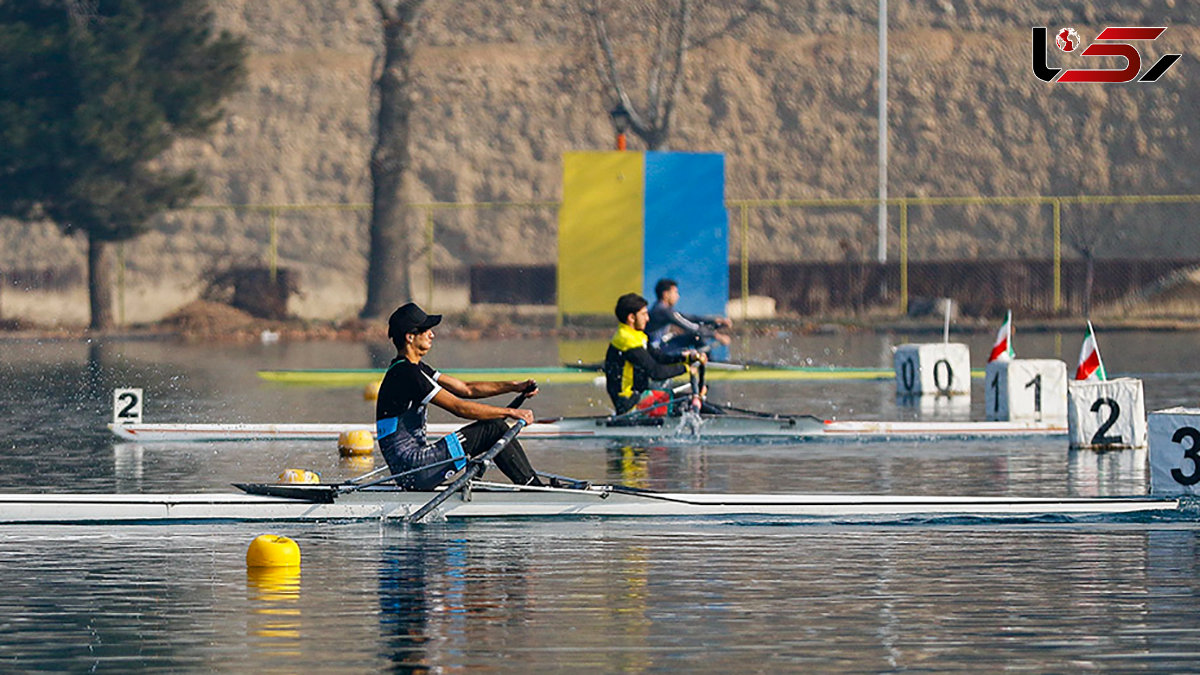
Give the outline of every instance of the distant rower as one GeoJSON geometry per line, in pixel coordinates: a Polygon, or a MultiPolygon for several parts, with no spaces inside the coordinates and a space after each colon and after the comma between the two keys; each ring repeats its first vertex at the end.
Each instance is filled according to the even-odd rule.
{"type": "MultiPolygon", "coordinates": [[[[688,362],[701,363],[707,361],[707,356],[692,349],[670,356],[648,346],[648,337],[644,330],[649,320],[646,299],[635,293],[629,293],[618,298],[615,310],[619,325],[608,347],[604,365],[607,390],[617,414],[623,414],[633,409],[643,399],[661,395],[661,391],[653,388],[652,381],[664,381],[688,372],[688,362]]],[[[701,403],[698,396],[692,404],[698,409],[701,403]]],[[[670,399],[669,390],[665,398],[670,399]]]]}
{"type": "Polygon", "coordinates": [[[678,284],[674,279],[664,278],[656,282],[655,291],[657,299],[654,305],[649,311],[649,319],[646,329],[650,345],[668,355],[680,354],[687,350],[707,351],[711,348],[708,341],[715,340],[723,345],[729,345],[731,340],[727,335],[717,332],[718,328],[731,326],[732,322],[726,317],[710,317],[684,314],[675,309],[680,297],[678,284]],[[672,335],[672,327],[682,332],[672,335]]]}

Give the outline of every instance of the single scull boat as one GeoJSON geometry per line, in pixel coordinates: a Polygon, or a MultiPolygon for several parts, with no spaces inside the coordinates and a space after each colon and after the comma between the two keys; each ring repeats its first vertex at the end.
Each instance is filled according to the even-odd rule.
{"type": "MultiPolygon", "coordinates": [[[[596,485],[583,488],[530,488],[479,481],[471,484],[469,489],[452,496],[438,508],[444,518],[627,517],[681,517],[704,516],[865,519],[931,517],[1027,518],[1041,516],[1084,516],[1130,513],[1168,513],[1181,509],[1181,499],[1144,497],[1058,498],[686,493],[653,492],[609,485],[596,485]]],[[[434,492],[407,492],[395,488],[377,487],[342,493],[333,485],[241,485],[248,494],[0,494],[0,524],[176,523],[223,521],[319,521],[405,519],[438,495],[434,492]]]]}

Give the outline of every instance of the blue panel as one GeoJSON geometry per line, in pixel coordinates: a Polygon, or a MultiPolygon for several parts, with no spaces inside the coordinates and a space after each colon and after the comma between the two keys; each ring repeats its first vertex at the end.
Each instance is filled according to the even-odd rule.
{"type": "Polygon", "coordinates": [[[645,157],[644,258],[644,295],[653,303],[655,282],[662,277],[674,278],[679,284],[681,298],[678,308],[685,313],[724,316],[729,295],[728,218],[724,202],[724,156],[716,153],[671,153],[647,152],[645,157]]]}

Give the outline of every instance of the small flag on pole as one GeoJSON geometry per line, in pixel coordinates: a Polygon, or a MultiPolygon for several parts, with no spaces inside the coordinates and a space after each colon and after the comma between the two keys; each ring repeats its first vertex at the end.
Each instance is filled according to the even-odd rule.
{"type": "Polygon", "coordinates": [[[1089,319],[1087,335],[1082,345],[1077,369],[1074,378],[1076,380],[1105,381],[1107,377],[1100,355],[1092,324],[1089,319]]]}
{"type": "Polygon", "coordinates": [[[1015,353],[1012,346],[1012,323],[1011,310],[1009,310],[1006,319],[997,333],[996,338],[989,357],[988,363],[995,361],[1008,361],[1015,357],[1015,353]]]}

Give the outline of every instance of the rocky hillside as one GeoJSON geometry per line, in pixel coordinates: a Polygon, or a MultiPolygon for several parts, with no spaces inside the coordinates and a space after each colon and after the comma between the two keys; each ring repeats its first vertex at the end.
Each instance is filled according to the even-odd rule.
{"type": "MultiPolygon", "coordinates": [[[[1178,0],[1038,3],[1027,0],[904,0],[890,3],[889,63],[890,193],[892,197],[1200,194],[1200,70],[1196,69],[1199,5],[1178,0]],[[1169,26],[1159,41],[1138,45],[1147,61],[1172,51],[1185,57],[1155,84],[1044,84],[1030,72],[1030,27],[1075,27],[1086,43],[1107,25],[1169,26]]],[[[736,0],[732,3],[696,3],[695,31],[705,42],[691,51],[670,149],[725,152],[728,199],[872,198],[876,193],[877,3],[872,0],[736,0]]],[[[409,191],[413,202],[539,202],[559,199],[562,152],[610,147],[613,137],[583,14],[572,0],[531,0],[525,3],[462,0],[427,4],[415,69],[419,79],[409,191]]],[[[246,36],[251,46],[249,85],[229,102],[227,116],[210,141],[177,147],[171,161],[198,165],[209,183],[203,205],[280,204],[365,204],[369,199],[368,157],[371,145],[372,72],[380,46],[378,21],[371,0],[212,0],[219,26],[246,36]]],[[[265,259],[271,219],[266,212],[217,208],[170,215],[159,230],[126,247],[129,315],[133,319],[159,317],[196,295],[200,270],[232,260],[265,259]]],[[[362,301],[366,218],[362,209],[328,208],[277,213],[281,263],[300,270],[304,294],[294,310],[308,316],[345,317],[362,301]]],[[[427,266],[426,234],[433,223],[433,264],[443,282],[471,262],[551,262],[555,255],[555,212],[548,206],[412,215],[416,288],[422,293],[427,266]]],[[[911,257],[1049,257],[1050,209],[1025,206],[929,206],[909,210],[911,257]]],[[[759,260],[873,258],[877,240],[874,208],[760,208],[750,210],[750,257],[759,260]]],[[[1065,206],[1064,234],[1105,256],[1200,256],[1194,229],[1200,205],[1065,206]]],[[[12,267],[83,266],[82,246],[47,229],[4,224],[1,265],[12,267]]],[[[651,34],[643,2],[605,2],[630,81],[644,81],[651,34]]],[[[1118,61],[1066,55],[1049,45],[1051,65],[1121,67],[1118,61]]],[[[0,311],[21,311],[22,293],[8,289],[0,311]]],[[[896,212],[891,215],[890,255],[899,253],[896,212]]]]}

